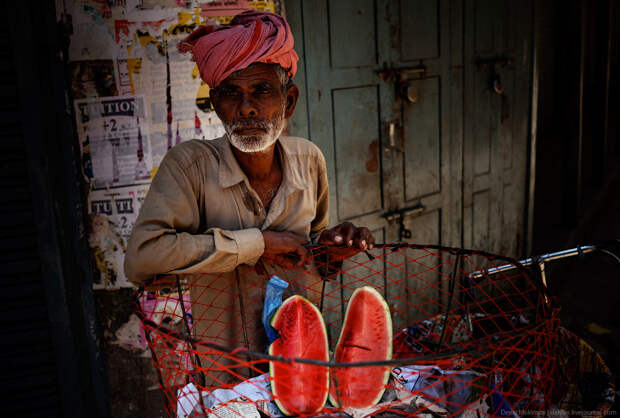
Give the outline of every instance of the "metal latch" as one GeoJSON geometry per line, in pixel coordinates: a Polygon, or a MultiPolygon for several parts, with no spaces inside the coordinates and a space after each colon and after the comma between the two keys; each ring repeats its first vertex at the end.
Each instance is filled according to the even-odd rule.
{"type": "Polygon", "coordinates": [[[420,98],[420,94],[418,90],[409,84],[409,76],[414,75],[418,76],[418,78],[423,78],[426,72],[426,67],[422,65],[412,67],[390,68],[384,67],[384,69],[376,72],[379,76],[389,82],[394,83],[397,95],[402,99],[410,103],[417,103],[420,98]]]}
{"type": "Polygon", "coordinates": [[[511,58],[503,56],[498,57],[482,58],[478,57],[475,62],[476,68],[479,70],[485,70],[489,71],[489,88],[500,96],[504,93],[504,86],[500,78],[498,71],[499,67],[503,68],[512,65],[513,61],[511,58]]]}
{"type": "Polygon", "coordinates": [[[417,75],[421,78],[423,78],[426,71],[426,66],[422,65],[412,67],[390,68],[385,67],[381,70],[377,71],[377,73],[380,77],[389,82],[398,82],[406,79],[410,75],[417,75]]]}
{"type": "Polygon", "coordinates": [[[416,215],[422,213],[425,209],[424,205],[419,204],[417,205],[389,212],[382,215],[388,222],[398,222],[399,226],[398,233],[399,237],[399,241],[403,241],[403,239],[410,239],[412,235],[412,232],[404,226],[404,217],[416,215]]]}

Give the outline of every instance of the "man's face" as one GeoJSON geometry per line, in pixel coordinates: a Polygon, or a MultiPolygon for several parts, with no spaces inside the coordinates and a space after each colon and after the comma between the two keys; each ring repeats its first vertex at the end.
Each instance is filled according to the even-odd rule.
{"type": "Polygon", "coordinates": [[[294,85],[283,91],[278,76],[271,65],[259,63],[231,75],[218,86],[212,98],[215,110],[223,123],[232,145],[244,152],[258,152],[263,151],[271,146],[280,135],[286,120],[292,115],[298,95],[298,89],[294,85]]]}

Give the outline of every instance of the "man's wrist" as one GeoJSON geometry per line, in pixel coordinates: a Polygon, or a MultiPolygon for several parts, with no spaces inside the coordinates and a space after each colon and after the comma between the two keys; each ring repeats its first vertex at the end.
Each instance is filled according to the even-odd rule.
{"type": "Polygon", "coordinates": [[[237,264],[254,264],[262,255],[265,249],[265,242],[261,230],[257,228],[249,228],[241,230],[231,231],[232,232],[237,243],[238,255],[238,259],[237,264]]]}

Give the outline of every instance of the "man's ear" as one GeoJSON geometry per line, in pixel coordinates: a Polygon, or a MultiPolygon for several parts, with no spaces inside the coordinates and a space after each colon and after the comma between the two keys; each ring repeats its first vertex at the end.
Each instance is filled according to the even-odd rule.
{"type": "Polygon", "coordinates": [[[210,92],[209,98],[211,102],[213,109],[218,117],[221,121],[225,121],[224,120],[222,116],[220,105],[218,91],[215,89],[211,89],[210,92]]]}
{"type": "Polygon", "coordinates": [[[209,90],[209,99],[211,103],[213,108],[216,112],[218,114],[219,114],[218,109],[218,101],[217,90],[213,88],[209,90]]]}
{"type": "Polygon", "coordinates": [[[286,100],[285,109],[285,119],[289,119],[293,115],[299,95],[299,91],[298,87],[294,84],[293,84],[287,88],[285,100],[286,100]]]}

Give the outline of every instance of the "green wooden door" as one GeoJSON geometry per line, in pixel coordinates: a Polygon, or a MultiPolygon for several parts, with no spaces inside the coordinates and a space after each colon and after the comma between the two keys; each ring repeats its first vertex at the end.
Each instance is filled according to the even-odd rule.
{"type": "Polygon", "coordinates": [[[296,48],[302,58],[297,82],[302,91],[302,98],[291,124],[291,133],[309,138],[320,146],[326,155],[331,189],[331,224],[347,220],[370,227],[381,241],[399,241],[398,224],[386,221],[382,216],[395,210],[421,205],[425,211],[404,218],[404,224],[413,234],[405,240],[476,248],[516,256],[522,256],[527,185],[528,142],[531,82],[531,63],[532,3],[501,0],[293,0],[286,3],[286,11],[296,38],[296,48]],[[413,103],[400,97],[393,80],[384,80],[376,75],[382,69],[423,68],[424,72],[400,73],[417,100],[413,103]],[[394,147],[390,146],[389,123],[394,123],[394,147]]]}
{"type": "MultiPolygon", "coordinates": [[[[462,31],[459,22],[460,8],[450,8],[448,2],[434,0],[396,1],[351,0],[325,1],[287,1],[286,12],[296,37],[296,49],[303,58],[297,80],[304,97],[291,123],[291,133],[308,137],[320,147],[325,154],[330,182],[330,225],[348,221],[369,227],[379,242],[404,241],[450,245],[461,245],[461,133],[458,124],[451,124],[452,114],[461,115],[462,68],[451,64],[462,59],[449,46],[460,42],[462,31]],[[403,224],[385,219],[388,213],[414,207],[424,208],[403,217],[403,224]],[[415,102],[403,100],[396,87],[406,82],[416,96],[415,102]],[[411,71],[392,72],[392,77],[383,77],[379,74],[405,68],[411,71]],[[402,235],[403,230],[411,230],[411,236],[402,235]]],[[[394,322],[399,326],[410,323],[412,312],[407,309],[408,294],[394,299],[402,301],[402,306],[392,306],[394,322]]],[[[403,287],[388,290],[391,294],[406,293],[403,287]]],[[[429,297],[436,297],[437,289],[428,288],[429,297]]],[[[355,280],[350,275],[342,280],[355,280]]],[[[411,282],[408,289],[418,284],[411,282]]]]}
{"type": "Polygon", "coordinates": [[[460,245],[460,231],[460,132],[452,132],[450,112],[461,113],[460,102],[454,99],[461,90],[460,68],[451,69],[452,56],[450,48],[454,26],[449,22],[459,10],[450,10],[447,2],[427,0],[399,1],[348,0],[326,1],[287,1],[287,14],[295,34],[297,48],[303,59],[297,81],[306,100],[299,108],[291,124],[291,133],[308,137],[322,149],[326,157],[331,190],[331,225],[347,220],[371,227],[379,241],[399,241],[398,222],[388,222],[383,216],[392,211],[420,205],[425,210],[404,218],[404,226],[413,233],[407,241],[460,245]],[[397,69],[424,66],[425,72],[412,72],[401,77],[417,92],[417,103],[409,103],[396,93],[395,80],[382,78],[378,73],[385,69],[397,69]]]}
{"type": "MultiPolygon", "coordinates": [[[[370,227],[379,242],[403,241],[475,248],[517,255],[524,214],[527,127],[529,107],[528,7],[507,1],[407,0],[294,0],[286,2],[286,11],[296,39],[296,48],[302,60],[296,80],[302,92],[300,104],[290,125],[292,134],[311,138],[325,153],[330,184],[330,225],[345,221],[370,227]],[[505,89],[501,95],[494,92],[489,84],[489,72],[478,61],[502,58],[503,54],[511,56],[510,64],[495,70],[505,89]],[[403,217],[403,224],[385,219],[390,213],[414,207],[423,208],[403,217]],[[402,235],[403,228],[412,232],[410,236],[402,235]]],[[[415,313],[407,309],[407,303],[416,303],[406,294],[396,298],[404,305],[392,307],[395,324],[400,327],[415,319],[415,313]]],[[[415,290],[431,299],[445,294],[438,285],[415,290]]],[[[388,290],[392,295],[407,292],[397,288],[388,290]]],[[[409,291],[420,283],[410,279],[409,291]]]]}

